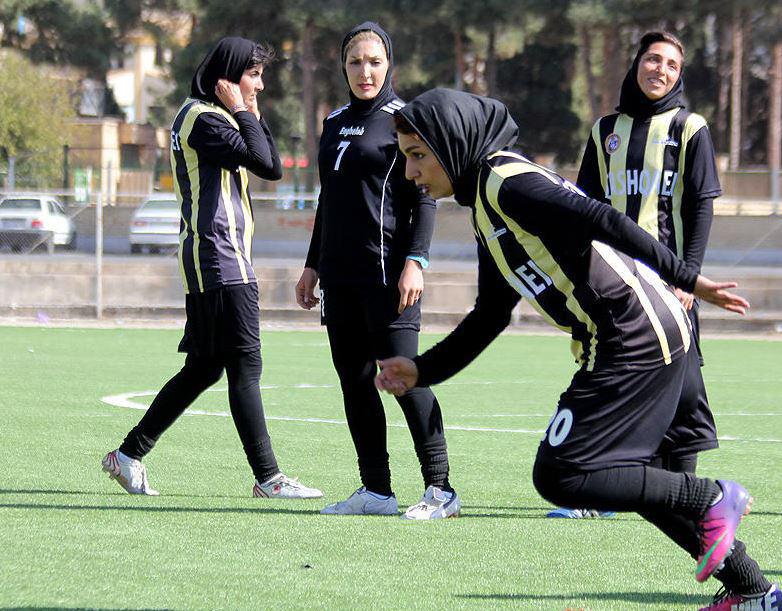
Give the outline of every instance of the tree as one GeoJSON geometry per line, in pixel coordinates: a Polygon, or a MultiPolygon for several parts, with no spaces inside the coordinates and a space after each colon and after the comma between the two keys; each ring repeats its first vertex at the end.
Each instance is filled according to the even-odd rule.
{"type": "Polygon", "coordinates": [[[0,53],[0,81],[3,85],[0,89],[0,144],[6,163],[13,157],[16,161],[16,186],[32,187],[57,178],[61,172],[63,146],[68,140],[68,120],[75,115],[71,102],[71,93],[66,82],[57,78],[52,69],[34,65],[17,52],[6,50],[0,53]]]}
{"type": "Polygon", "coordinates": [[[508,59],[498,62],[497,75],[497,88],[519,126],[519,143],[529,154],[554,153],[560,162],[574,160],[583,140],[580,118],[572,111],[572,97],[570,85],[574,68],[576,46],[570,42],[574,37],[573,29],[566,15],[567,3],[560,3],[559,12],[550,11],[545,18],[544,26],[525,46],[522,52],[508,59]]]}
{"type": "Polygon", "coordinates": [[[31,60],[38,63],[73,66],[83,69],[89,77],[102,80],[109,67],[111,56],[119,51],[119,45],[107,21],[105,12],[95,3],[86,3],[82,6],[76,6],[74,2],[67,0],[10,0],[3,3],[0,14],[4,27],[3,45],[25,50],[31,60]],[[19,33],[14,25],[18,17],[23,17],[34,26],[31,33],[19,33]]]}

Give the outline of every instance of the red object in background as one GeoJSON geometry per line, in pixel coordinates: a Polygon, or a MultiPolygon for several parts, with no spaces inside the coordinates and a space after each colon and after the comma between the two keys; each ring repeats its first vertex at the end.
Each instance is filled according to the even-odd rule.
{"type": "MultiPolygon", "coordinates": [[[[285,156],[281,158],[282,166],[287,169],[290,169],[294,167],[294,158],[290,156],[285,156]]],[[[309,164],[307,157],[299,157],[295,159],[296,165],[300,168],[307,168],[309,164]]]]}

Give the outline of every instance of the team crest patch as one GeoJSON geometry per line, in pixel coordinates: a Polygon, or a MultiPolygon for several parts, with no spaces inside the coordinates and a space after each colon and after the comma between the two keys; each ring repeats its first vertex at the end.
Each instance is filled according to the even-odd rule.
{"type": "Polygon", "coordinates": [[[605,149],[608,154],[612,154],[618,150],[621,144],[621,139],[619,135],[615,133],[610,133],[606,138],[604,143],[605,149]]]}

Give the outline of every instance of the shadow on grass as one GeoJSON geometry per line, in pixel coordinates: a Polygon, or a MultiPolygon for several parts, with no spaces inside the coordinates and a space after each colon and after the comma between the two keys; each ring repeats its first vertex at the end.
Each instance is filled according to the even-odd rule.
{"type": "MultiPolygon", "coordinates": [[[[544,517],[553,507],[500,506],[496,505],[492,506],[484,506],[478,505],[462,504],[462,516],[473,518],[508,518],[512,517],[523,518],[533,518],[544,517]],[[485,513],[479,510],[491,510],[485,513]],[[506,513],[494,513],[499,511],[508,512],[506,513]]],[[[608,519],[620,519],[626,521],[644,521],[644,519],[634,512],[619,512],[616,518],[608,519]]],[[[754,517],[782,517],[782,512],[762,511],[752,511],[749,515],[747,519],[751,519],[754,517]]],[[[607,518],[586,518],[585,520],[589,522],[605,522],[607,518]]],[[[566,521],[568,519],[559,519],[566,521]]]]}
{"type": "Polygon", "coordinates": [[[708,597],[694,594],[685,594],[673,592],[605,592],[603,593],[539,594],[455,594],[454,597],[470,600],[501,601],[506,600],[529,601],[540,601],[549,600],[572,604],[572,601],[588,600],[605,602],[610,601],[617,601],[629,603],[640,603],[680,605],[695,605],[707,602],[708,597]]]}
{"type": "Polygon", "coordinates": [[[209,508],[199,507],[173,507],[151,506],[110,506],[88,505],[76,505],[33,503],[0,503],[0,509],[52,510],[77,511],[105,511],[167,513],[193,513],[256,514],[270,514],[319,515],[319,509],[300,509],[257,507],[250,508],[236,507],[213,507],[209,508]]]}
{"type": "MultiPolygon", "coordinates": [[[[109,492],[94,490],[71,490],[49,489],[0,489],[0,495],[5,494],[20,494],[61,495],[90,496],[123,497],[129,496],[127,493],[116,490],[109,492]]],[[[167,498],[200,498],[233,499],[243,499],[252,498],[248,495],[226,495],[206,494],[202,495],[196,494],[171,494],[167,493],[163,496],[167,498]]]]}

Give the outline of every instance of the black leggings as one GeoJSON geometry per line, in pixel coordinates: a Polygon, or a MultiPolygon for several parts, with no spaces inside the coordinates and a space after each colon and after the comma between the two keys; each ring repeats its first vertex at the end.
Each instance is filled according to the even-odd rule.
{"type": "MultiPolygon", "coordinates": [[[[368,490],[382,494],[392,494],[391,479],[387,446],[386,421],[382,401],[373,382],[377,371],[376,360],[397,355],[412,358],[418,353],[418,332],[413,329],[385,328],[382,332],[366,333],[358,332],[355,326],[344,324],[327,324],[333,363],[340,379],[347,421],[357,454],[361,481],[368,490]]],[[[415,388],[396,399],[405,416],[419,461],[425,486],[434,485],[450,491],[448,459],[441,412],[437,399],[429,388],[415,388]]]]}
{"type": "MultiPolygon", "coordinates": [[[[596,508],[601,510],[634,511],[656,527],[694,558],[700,554],[700,539],[697,521],[720,491],[719,486],[711,480],[694,476],[696,456],[675,457],[672,462],[659,458],[655,466],[641,466],[613,467],[587,472],[562,469],[548,465],[538,458],[533,469],[533,480],[537,490],[544,498],[559,506],[596,508]],[[659,466],[682,470],[673,471],[659,466]]],[[[730,590],[739,593],[755,593],[765,591],[769,586],[755,560],[748,556],[743,542],[736,540],[734,551],[726,560],[725,567],[714,576],[730,590]]]]}
{"type": "Polygon", "coordinates": [[[227,376],[230,410],[249,463],[257,480],[262,482],[279,472],[264,417],[259,384],[262,368],[260,349],[250,352],[239,352],[228,355],[209,358],[187,355],[184,367],[164,385],[139,423],[130,432],[119,449],[126,455],[139,460],[151,451],[158,439],[195,400],[200,394],[220,379],[225,368],[227,376]]]}

